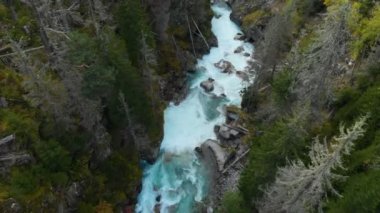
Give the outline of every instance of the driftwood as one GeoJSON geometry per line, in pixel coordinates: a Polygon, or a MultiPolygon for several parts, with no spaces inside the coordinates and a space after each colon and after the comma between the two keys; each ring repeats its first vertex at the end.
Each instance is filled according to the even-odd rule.
{"type": "Polygon", "coordinates": [[[222,171],[222,174],[225,174],[228,170],[242,159],[249,153],[250,149],[249,149],[246,151],[236,159],[228,166],[222,171]]]}
{"type": "Polygon", "coordinates": [[[245,135],[249,133],[249,130],[239,125],[238,126],[234,126],[226,124],[222,124],[225,126],[229,128],[230,129],[232,129],[238,131],[240,133],[245,135]]]}
{"type": "Polygon", "coordinates": [[[124,94],[121,92],[120,91],[119,98],[119,99],[122,105],[126,116],[127,122],[128,122],[127,127],[131,136],[132,136],[133,140],[137,147],[139,147],[138,140],[137,142],[137,137],[135,133],[134,129],[132,125],[133,125],[130,113],[130,109],[127,102],[126,102],[124,94]]]}
{"type": "Polygon", "coordinates": [[[9,154],[5,154],[7,155],[0,156],[0,162],[7,161],[11,161],[15,163],[16,161],[20,160],[24,161],[25,160],[30,160],[31,158],[31,156],[29,154],[25,153],[11,153],[9,154]]]}
{"type": "Polygon", "coordinates": [[[8,168],[15,165],[20,165],[28,163],[32,161],[33,159],[31,155],[26,153],[12,153],[8,154],[0,156],[0,165],[1,163],[0,169],[4,170],[4,168],[8,168]]]}
{"type": "Polygon", "coordinates": [[[193,18],[192,19],[192,20],[195,26],[200,34],[200,35],[205,43],[208,49],[210,48],[208,43],[204,36],[203,35],[201,31],[193,18]]]}
{"type": "Polygon", "coordinates": [[[14,141],[15,139],[15,135],[13,134],[11,135],[10,135],[1,139],[0,140],[0,146],[5,145],[9,143],[14,141]]]}
{"type": "MultiPolygon", "coordinates": [[[[21,50],[22,53],[25,53],[41,49],[45,48],[43,47],[45,46],[41,46],[37,47],[24,50],[21,50]]],[[[3,54],[5,55],[0,55],[0,58],[12,56],[20,54],[17,52],[12,52],[14,53],[3,54]]]]}
{"type": "Polygon", "coordinates": [[[196,54],[194,44],[192,33],[192,32],[189,21],[188,15],[186,15],[187,22],[189,31],[190,38],[192,45],[194,57],[196,57],[196,54]]]}
{"type": "Polygon", "coordinates": [[[46,27],[45,26],[45,30],[47,30],[54,33],[64,36],[66,39],[71,40],[70,38],[66,33],[66,32],[61,31],[46,27]]]}

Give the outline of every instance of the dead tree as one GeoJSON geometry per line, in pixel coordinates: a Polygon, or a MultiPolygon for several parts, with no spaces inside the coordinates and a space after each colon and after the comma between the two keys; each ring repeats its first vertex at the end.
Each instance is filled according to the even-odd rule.
{"type": "Polygon", "coordinates": [[[155,93],[156,93],[154,89],[155,81],[155,77],[154,69],[158,64],[157,58],[157,54],[154,49],[150,47],[146,40],[147,35],[142,32],[141,47],[141,53],[143,64],[141,65],[143,70],[144,80],[146,81],[145,85],[147,85],[151,100],[153,109],[155,109],[158,104],[157,101],[157,97],[155,93]]]}
{"type": "Polygon", "coordinates": [[[1,139],[0,140],[0,146],[2,146],[14,141],[15,139],[15,135],[13,134],[11,135],[10,135],[1,139]]]}
{"type": "Polygon", "coordinates": [[[41,15],[41,14],[38,9],[35,1],[33,0],[29,0],[28,2],[37,21],[38,26],[40,34],[41,42],[42,42],[44,46],[46,51],[50,54],[52,54],[54,50],[53,47],[53,46],[50,42],[49,38],[45,29],[45,24],[41,15]]]}
{"type": "Polygon", "coordinates": [[[128,124],[127,125],[127,129],[128,129],[131,136],[137,148],[139,148],[139,146],[137,138],[133,125],[132,118],[130,113],[130,109],[127,102],[126,101],[124,94],[121,91],[119,94],[119,101],[121,102],[123,109],[125,113],[126,119],[128,124]]]}
{"type": "Polygon", "coordinates": [[[334,11],[331,11],[324,22],[323,26],[318,32],[318,38],[316,42],[304,56],[298,57],[301,61],[294,61],[299,66],[295,68],[297,71],[297,81],[293,92],[295,93],[299,100],[310,100],[316,108],[320,108],[332,102],[334,95],[334,83],[332,82],[334,78],[342,74],[342,70],[339,67],[339,63],[347,52],[350,35],[347,25],[349,10],[349,4],[344,4],[334,11]]]}
{"type": "Polygon", "coordinates": [[[258,78],[260,83],[264,84],[273,80],[274,75],[278,64],[283,58],[285,54],[290,48],[290,44],[292,37],[293,24],[292,23],[292,14],[295,9],[296,1],[292,1],[292,4],[288,7],[287,7],[283,13],[276,14],[269,22],[264,33],[264,40],[259,44],[258,51],[256,54],[261,65],[259,74],[258,78]]]}
{"type": "Polygon", "coordinates": [[[291,213],[306,212],[317,210],[322,211],[322,203],[326,196],[327,191],[331,191],[334,194],[340,196],[338,192],[333,187],[331,181],[344,178],[332,171],[337,168],[343,168],[342,156],[349,155],[353,148],[355,141],[365,133],[364,127],[367,119],[365,116],[356,121],[354,125],[346,129],[341,125],[339,136],[334,137],[332,142],[328,144],[326,138],[321,144],[318,138],[315,138],[309,154],[311,161],[310,165],[305,165],[301,160],[289,162],[288,165],[278,170],[276,180],[265,192],[264,198],[258,203],[259,211],[264,213],[281,212],[287,212],[291,213]]]}

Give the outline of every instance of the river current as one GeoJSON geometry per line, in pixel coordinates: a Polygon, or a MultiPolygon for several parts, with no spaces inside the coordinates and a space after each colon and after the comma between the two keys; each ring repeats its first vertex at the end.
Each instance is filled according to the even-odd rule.
{"type": "Polygon", "coordinates": [[[217,139],[213,129],[215,125],[224,123],[225,117],[223,110],[224,106],[229,105],[240,106],[242,98],[240,92],[252,82],[252,76],[247,70],[249,58],[246,53],[253,54],[253,45],[240,40],[236,40],[235,36],[241,32],[238,26],[230,20],[230,9],[222,5],[211,5],[212,9],[215,15],[212,21],[212,31],[218,39],[218,47],[211,48],[209,53],[197,61],[197,72],[189,77],[190,91],[186,98],[178,105],[170,104],[164,112],[164,136],[160,150],[160,156],[155,163],[144,168],[143,185],[136,208],[136,212],[149,213],[159,210],[161,212],[178,212],[183,213],[194,212],[194,205],[203,201],[207,194],[209,184],[207,172],[195,154],[194,149],[208,139],[217,139]],[[224,73],[214,65],[222,59],[231,63],[237,70],[248,74],[249,80],[245,81],[234,73],[224,73]],[[200,87],[200,83],[210,78],[214,79],[214,89],[211,93],[207,93],[200,87]],[[245,50],[239,53],[234,53],[239,46],[245,50]]]}

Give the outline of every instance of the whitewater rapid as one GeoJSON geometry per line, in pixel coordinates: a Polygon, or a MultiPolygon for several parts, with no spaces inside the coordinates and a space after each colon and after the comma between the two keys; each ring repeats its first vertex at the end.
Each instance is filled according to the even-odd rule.
{"type": "Polygon", "coordinates": [[[242,55],[246,53],[253,54],[253,45],[233,38],[241,32],[238,26],[230,20],[230,9],[220,5],[212,5],[215,16],[212,20],[212,31],[218,39],[218,47],[211,48],[210,53],[199,59],[197,65],[198,70],[190,80],[190,91],[186,99],[177,106],[170,104],[164,112],[164,136],[161,146],[161,153],[155,164],[148,166],[144,169],[143,184],[142,190],[138,198],[138,203],[136,207],[136,212],[149,213],[158,209],[162,212],[179,212],[183,213],[192,212],[195,203],[203,200],[207,194],[208,189],[207,172],[194,153],[194,149],[208,139],[217,139],[213,129],[215,125],[224,123],[225,119],[222,108],[227,105],[241,106],[241,91],[251,83],[252,75],[248,82],[244,81],[235,74],[223,73],[213,65],[223,59],[232,63],[237,70],[247,72],[249,57],[242,55]],[[215,88],[213,94],[206,94],[199,83],[210,78],[215,79],[215,88]],[[245,49],[242,53],[233,53],[240,45],[245,49]]]}

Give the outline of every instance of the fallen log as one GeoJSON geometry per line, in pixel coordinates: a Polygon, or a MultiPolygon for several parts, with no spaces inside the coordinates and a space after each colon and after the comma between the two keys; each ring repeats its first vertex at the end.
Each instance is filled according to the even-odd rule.
{"type": "Polygon", "coordinates": [[[11,153],[6,155],[0,156],[0,162],[4,163],[2,162],[10,161],[10,165],[18,164],[22,164],[28,162],[33,159],[32,158],[31,155],[30,155],[26,153],[11,153]]]}
{"type": "Polygon", "coordinates": [[[11,135],[10,135],[4,138],[0,139],[0,146],[5,145],[15,140],[15,135],[13,134],[11,135]]]}
{"type": "Polygon", "coordinates": [[[222,174],[225,174],[228,170],[242,159],[249,153],[250,149],[249,149],[246,151],[234,161],[222,171],[222,174]]]}

